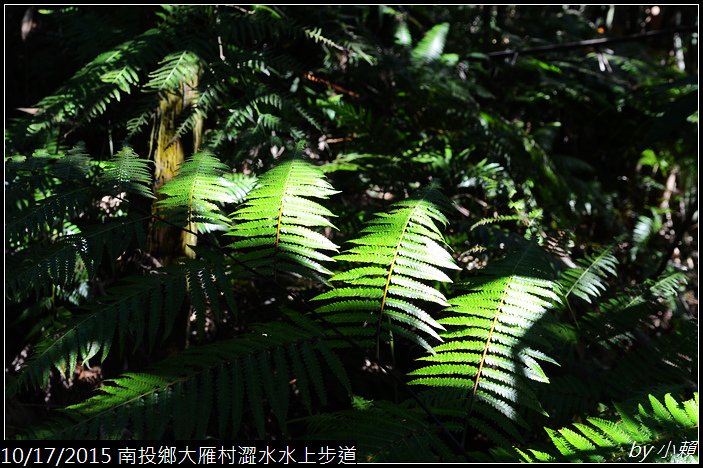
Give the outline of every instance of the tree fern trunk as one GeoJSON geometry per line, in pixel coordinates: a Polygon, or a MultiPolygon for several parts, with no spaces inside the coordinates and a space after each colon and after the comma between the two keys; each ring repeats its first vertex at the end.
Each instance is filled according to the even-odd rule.
{"type": "MultiPolygon", "coordinates": [[[[158,189],[177,174],[179,167],[185,159],[184,142],[177,136],[177,128],[178,118],[194,98],[192,90],[197,86],[197,82],[182,85],[182,93],[175,94],[171,93],[165,93],[160,102],[152,140],[156,147],[154,154],[155,171],[154,184],[154,192],[157,193],[158,189]]],[[[169,226],[157,223],[151,229],[148,244],[149,252],[158,258],[166,265],[174,263],[181,256],[194,257],[194,253],[187,245],[197,245],[196,228],[195,223],[189,223],[187,228],[189,232],[169,226]]],[[[198,115],[193,130],[193,141],[194,151],[198,150],[202,139],[203,127],[203,118],[198,115]]],[[[160,216],[155,204],[152,209],[153,215],[160,216]]]]}
{"type": "MultiPolygon", "coordinates": [[[[176,176],[185,158],[184,142],[178,137],[177,130],[178,118],[193,98],[192,90],[197,86],[197,81],[191,84],[183,83],[180,93],[164,93],[159,103],[159,107],[152,137],[152,143],[156,148],[153,156],[155,165],[154,190],[160,200],[164,196],[157,193],[161,187],[176,176]]],[[[150,230],[147,245],[150,253],[160,260],[165,265],[173,264],[183,256],[194,258],[194,251],[186,246],[197,244],[196,227],[195,223],[188,223],[187,231],[155,221],[150,230]]],[[[166,344],[166,348],[181,349],[188,346],[190,307],[183,307],[176,321],[178,325],[166,344]]],[[[197,151],[201,141],[203,126],[202,118],[199,117],[193,130],[194,151],[197,151]]],[[[161,216],[155,202],[151,207],[154,215],[161,216]]]]}
{"type": "MultiPolygon", "coordinates": [[[[153,155],[155,165],[154,188],[155,194],[168,181],[176,175],[179,166],[184,161],[185,156],[181,139],[175,139],[177,118],[183,110],[183,96],[169,93],[163,96],[159,103],[153,138],[156,148],[153,155]]],[[[158,223],[154,223],[150,232],[147,245],[151,254],[158,258],[165,265],[172,263],[184,253],[180,243],[181,230],[177,228],[158,223]]],[[[153,215],[159,216],[158,210],[155,203],[152,208],[153,215]]]]}

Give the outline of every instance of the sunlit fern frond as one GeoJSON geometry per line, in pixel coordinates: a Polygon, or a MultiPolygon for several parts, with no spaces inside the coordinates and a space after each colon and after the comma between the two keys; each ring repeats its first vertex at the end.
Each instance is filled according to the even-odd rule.
{"type": "Polygon", "coordinates": [[[432,349],[424,337],[429,336],[440,341],[437,331],[445,328],[427,311],[448,305],[443,294],[434,287],[431,282],[452,282],[442,269],[459,269],[445,247],[445,241],[438,225],[445,226],[447,221],[441,210],[449,203],[437,190],[430,188],[421,192],[415,197],[395,203],[387,213],[379,213],[369,221],[359,237],[349,242],[355,245],[334,259],[352,263],[353,268],[335,275],[331,279],[338,287],[316,297],[315,300],[328,300],[326,304],[317,309],[327,320],[340,326],[342,330],[361,339],[372,338],[379,340],[382,332],[396,333],[428,349],[432,349]]]}
{"type": "Polygon", "coordinates": [[[587,255],[582,259],[577,260],[578,266],[567,270],[563,272],[559,281],[564,291],[564,297],[568,300],[571,294],[582,299],[589,303],[594,299],[598,298],[606,288],[605,280],[610,276],[617,276],[616,267],[618,263],[617,259],[613,254],[614,246],[610,246],[592,255],[587,255]]]}
{"type": "Polygon", "coordinates": [[[549,266],[539,248],[530,244],[500,261],[480,271],[477,276],[461,286],[470,293],[450,299],[449,316],[438,321],[450,329],[442,334],[444,343],[434,347],[434,353],[419,359],[433,363],[409,373],[413,378],[410,384],[461,389],[466,406],[465,417],[468,425],[503,444],[508,441],[499,434],[503,430],[519,441],[521,436],[515,424],[528,427],[520,412],[526,408],[543,412],[529,381],[546,382],[550,381],[538,361],[556,362],[539,349],[549,346],[539,332],[540,322],[546,319],[548,310],[559,300],[557,284],[550,280],[549,266]]]}
{"type": "Polygon", "coordinates": [[[516,454],[512,461],[533,462],[554,462],[558,461],[576,463],[631,462],[698,462],[698,395],[696,391],[694,398],[681,403],[669,394],[665,395],[663,403],[653,395],[649,395],[648,403],[640,403],[636,413],[615,405],[618,418],[589,417],[585,422],[576,423],[571,427],[557,430],[545,428],[553,446],[547,449],[519,449],[515,448],[515,452],[501,451],[498,458],[506,461],[516,454]]]}
{"type": "Polygon", "coordinates": [[[170,54],[163,58],[159,63],[160,67],[149,74],[150,80],[146,83],[146,87],[158,91],[175,91],[185,83],[191,83],[196,80],[201,66],[201,59],[197,54],[189,50],[182,50],[170,54]]]}
{"type": "Polygon", "coordinates": [[[237,223],[228,234],[238,239],[229,246],[241,252],[237,257],[238,262],[262,275],[279,275],[284,274],[323,280],[331,273],[322,263],[332,261],[323,251],[337,251],[337,246],[313,228],[335,228],[328,218],[335,215],[312,198],[325,199],[336,193],[319,168],[302,160],[291,160],[279,164],[259,177],[255,188],[249,192],[245,204],[231,216],[237,223]]]}
{"type": "Polygon", "coordinates": [[[229,219],[222,213],[218,204],[230,202],[229,182],[221,175],[229,168],[209,152],[199,152],[194,154],[181,165],[176,176],[161,187],[158,194],[166,196],[157,202],[157,206],[166,220],[179,226],[188,227],[192,230],[195,223],[203,223],[222,226],[229,226],[229,219]]]}

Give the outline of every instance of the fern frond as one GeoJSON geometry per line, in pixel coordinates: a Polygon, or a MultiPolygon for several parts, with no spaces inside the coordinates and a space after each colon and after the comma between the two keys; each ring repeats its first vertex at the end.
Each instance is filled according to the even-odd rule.
{"type": "Polygon", "coordinates": [[[176,176],[161,187],[158,193],[166,197],[158,201],[156,205],[167,220],[180,226],[190,226],[196,223],[204,223],[225,226],[229,225],[229,220],[220,210],[218,203],[225,203],[230,201],[229,183],[221,174],[229,168],[208,152],[199,152],[194,154],[181,165],[176,176]]]}
{"type": "Polygon", "coordinates": [[[426,33],[424,37],[419,42],[412,51],[412,58],[414,62],[420,63],[425,62],[431,62],[439,58],[443,52],[449,30],[449,22],[436,25],[426,33]]]}
{"type": "Polygon", "coordinates": [[[257,185],[257,177],[253,175],[249,175],[241,173],[226,173],[222,176],[229,182],[230,198],[232,204],[241,204],[247,198],[249,194],[257,185]]]}
{"type": "Polygon", "coordinates": [[[486,430],[490,423],[519,436],[512,423],[525,424],[520,414],[521,408],[543,411],[528,381],[549,382],[538,361],[556,362],[537,349],[545,344],[539,333],[539,327],[553,303],[559,301],[558,285],[549,279],[548,265],[540,249],[530,245],[481,271],[480,275],[463,285],[470,293],[450,300],[449,317],[439,320],[441,324],[451,326],[452,330],[441,334],[446,342],[434,348],[435,354],[419,358],[434,363],[411,372],[413,379],[410,383],[439,387],[461,388],[469,404],[466,417],[469,423],[490,437],[486,430]]]}
{"type": "Polygon", "coordinates": [[[322,250],[337,251],[337,246],[324,236],[310,228],[335,227],[328,219],[335,215],[311,198],[325,199],[337,193],[327,181],[319,168],[301,160],[291,160],[280,164],[259,177],[255,188],[250,192],[244,205],[231,216],[238,222],[227,234],[239,238],[229,246],[245,252],[237,257],[246,266],[266,275],[288,274],[322,280],[332,273],[319,262],[332,261],[322,250]]]}
{"type": "Polygon", "coordinates": [[[304,31],[304,35],[308,38],[319,44],[320,43],[338,50],[345,50],[345,48],[335,42],[322,34],[322,28],[305,28],[304,31]]]}
{"type": "Polygon", "coordinates": [[[236,313],[236,304],[229,279],[230,275],[226,267],[221,254],[216,254],[204,248],[193,247],[194,252],[201,258],[196,260],[187,260],[180,266],[183,268],[190,296],[190,303],[196,315],[196,331],[200,337],[204,336],[205,318],[207,311],[211,310],[215,319],[218,320],[223,318],[220,296],[224,298],[228,311],[232,314],[236,313]]]}
{"type": "Polygon", "coordinates": [[[342,283],[338,287],[318,296],[313,300],[331,300],[316,311],[325,314],[329,321],[339,324],[355,335],[380,337],[381,330],[393,332],[410,339],[428,349],[432,349],[421,335],[428,335],[440,340],[437,330],[445,329],[426,310],[416,304],[420,301],[433,303],[443,307],[448,304],[442,293],[424,282],[429,281],[452,282],[442,269],[459,269],[443,246],[445,242],[438,225],[446,225],[447,221],[441,210],[449,203],[437,190],[432,188],[422,192],[413,198],[394,204],[388,213],[379,213],[365,225],[361,237],[350,241],[354,246],[334,258],[360,265],[347,271],[335,275],[329,280],[342,283]]]}
{"type": "Polygon", "coordinates": [[[65,374],[70,375],[77,364],[88,362],[91,358],[100,355],[100,361],[104,361],[112,347],[115,337],[124,351],[129,335],[136,349],[145,339],[151,350],[157,343],[157,338],[162,340],[170,335],[177,313],[181,306],[185,297],[185,286],[182,274],[156,274],[152,275],[127,278],[119,285],[111,289],[108,295],[93,305],[88,313],[77,316],[64,326],[47,334],[45,338],[36,346],[34,352],[16,382],[17,387],[28,386],[39,388],[45,387],[50,372],[54,368],[65,374]]]}
{"type": "Polygon", "coordinates": [[[618,346],[620,342],[632,342],[632,333],[641,326],[644,319],[661,308],[661,301],[671,301],[678,295],[679,291],[688,281],[685,275],[681,273],[673,273],[654,282],[648,281],[636,288],[624,291],[610,299],[600,304],[600,310],[589,312],[583,316],[583,323],[589,339],[605,347],[618,346]]]}
{"type": "Polygon", "coordinates": [[[151,174],[148,161],[139,157],[130,146],[124,146],[112,159],[105,169],[103,176],[103,182],[114,187],[115,193],[125,192],[138,194],[148,198],[155,198],[151,189],[151,174]]]}
{"type": "Polygon", "coordinates": [[[610,246],[593,255],[587,255],[582,259],[577,260],[578,267],[571,268],[563,272],[559,281],[564,291],[564,296],[567,301],[572,294],[591,304],[592,299],[597,299],[606,288],[605,280],[609,275],[613,276],[617,275],[616,267],[618,262],[613,254],[614,246],[610,246]]]}
{"type": "Polygon", "coordinates": [[[8,220],[6,227],[7,236],[10,241],[21,240],[23,236],[36,237],[50,227],[60,225],[78,215],[83,208],[88,205],[91,200],[91,191],[89,187],[83,187],[79,186],[51,195],[36,202],[32,207],[22,210],[12,219],[8,220]]]}
{"type": "Polygon", "coordinates": [[[506,221],[520,221],[523,219],[518,215],[501,215],[488,218],[484,218],[478,221],[472,225],[470,229],[473,230],[478,227],[481,226],[498,223],[506,221]]]}
{"type": "Polygon", "coordinates": [[[34,288],[38,296],[55,285],[61,287],[68,286],[75,277],[77,267],[81,261],[85,269],[87,247],[84,241],[78,236],[66,236],[53,244],[45,246],[34,246],[14,254],[8,261],[13,273],[6,281],[8,296],[14,300],[18,300],[25,295],[28,289],[34,288]]]}
{"type": "Polygon", "coordinates": [[[586,423],[575,423],[572,428],[563,428],[559,430],[545,429],[553,445],[551,449],[543,451],[533,449],[517,451],[520,461],[533,462],[559,461],[578,462],[628,462],[681,461],[697,462],[698,420],[698,392],[693,399],[680,403],[669,394],[664,395],[664,403],[649,394],[649,405],[638,404],[638,413],[633,413],[615,405],[619,418],[615,421],[596,417],[588,417],[586,423]],[[693,454],[681,454],[681,447],[694,445],[693,454]],[[634,455],[634,446],[639,449],[634,455]]]}
{"type": "Polygon", "coordinates": [[[85,274],[90,280],[94,277],[98,268],[105,263],[106,258],[117,259],[135,239],[138,246],[144,246],[146,236],[144,224],[148,217],[130,217],[120,221],[88,226],[77,233],[63,235],[49,245],[33,244],[7,257],[8,270],[13,272],[6,281],[8,297],[17,301],[33,288],[38,294],[53,286],[65,287],[78,276],[85,274]]]}
{"type": "Polygon", "coordinates": [[[149,76],[150,80],[146,83],[146,87],[158,91],[172,91],[176,90],[185,83],[191,83],[195,81],[198,75],[201,64],[201,59],[194,52],[187,50],[183,50],[166,55],[159,63],[161,67],[150,73],[149,76]]]}
{"type": "Polygon", "coordinates": [[[196,88],[190,91],[192,94],[191,103],[184,112],[185,117],[180,119],[173,138],[174,141],[184,136],[186,132],[192,130],[198,121],[204,119],[222,97],[224,93],[224,86],[220,83],[214,83],[206,84],[201,81],[196,88]]]}
{"type": "Polygon", "coordinates": [[[26,129],[31,134],[35,134],[66,122],[89,121],[104,113],[112,102],[121,100],[121,93],[128,93],[140,84],[139,74],[143,66],[150,61],[160,46],[162,38],[158,29],[151,29],[109,51],[102,53],[82,68],[62,87],[55,94],[45,97],[35,106],[41,110],[26,129]]]}
{"type": "Polygon", "coordinates": [[[80,143],[60,157],[42,152],[20,161],[10,161],[7,165],[8,173],[6,177],[6,195],[17,195],[16,204],[7,206],[7,215],[6,234],[10,243],[25,246],[27,239],[35,239],[41,234],[47,234],[78,215],[90,206],[93,190],[88,181],[97,169],[97,163],[86,154],[84,145],[80,143]]]}
{"type": "MultiPolygon", "coordinates": [[[[318,398],[324,398],[326,394],[316,368],[334,354],[319,335],[298,327],[282,323],[271,323],[256,327],[254,332],[229,340],[189,349],[141,373],[131,373],[106,382],[97,395],[62,411],[63,416],[31,431],[28,435],[33,438],[60,438],[83,439],[110,438],[161,439],[166,432],[180,439],[192,437],[203,439],[208,433],[209,421],[215,422],[221,437],[233,436],[239,433],[243,414],[250,410],[258,437],[265,437],[266,408],[270,406],[284,433],[286,429],[287,412],[292,399],[290,382],[294,380],[299,389],[314,387],[318,392],[318,398]]],[[[340,383],[347,377],[339,376],[340,383]]]]}

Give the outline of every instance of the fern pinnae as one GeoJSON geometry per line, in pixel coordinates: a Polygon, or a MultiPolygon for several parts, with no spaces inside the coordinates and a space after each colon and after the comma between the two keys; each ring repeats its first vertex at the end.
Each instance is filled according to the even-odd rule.
{"type": "Polygon", "coordinates": [[[230,169],[211,153],[203,151],[194,154],[181,165],[176,176],[161,187],[158,193],[165,196],[156,203],[166,221],[194,230],[196,225],[202,223],[206,225],[224,227],[229,225],[229,219],[222,213],[218,203],[228,202],[230,198],[230,184],[221,174],[230,169]]]}
{"type": "Polygon", "coordinates": [[[597,298],[606,287],[604,280],[609,276],[615,276],[617,273],[615,268],[618,262],[613,254],[614,246],[610,246],[593,255],[588,255],[583,259],[577,260],[578,266],[567,270],[562,273],[560,280],[561,285],[564,290],[563,296],[568,301],[569,296],[572,294],[590,303],[592,298],[597,298]]]}
{"type": "Polygon", "coordinates": [[[332,260],[323,250],[337,251],[337,246],[324,236],[311,228],[335,228],[328,218],[335,215],[312,198],[325,199],[337,193],[327,181],[318,167],[299,159],[293,159],[279,164],[259,177],[255,188],[248,194],[246,203],[231,216],[236,221],[240,221],[226,234],[240,238],[229,246],[242,251],[237,258],[246,268],[255,270],[262,274],[270,274],[275,277],[281,273],[325,281],[325,276],[332,273],[322,264],[332,260]]]}
{"type": "MultiPolygon", "coordinates": [[[[625,409],[615,403],[617,419],[612,420],[601,417],[588,417],[583,423],[574,423],[573,428],[563,428],[557,431],[549,428],[544,428],[553,446],[545,451],[534,449],[520,449],[513,447],[514,453],[503,452],[500,454],[522,461],[610,462],[627,461],[632,455],[631,448],[636,444],[643,447],[662,445],[666,441],[678,448],[681,442],[695,440],[698,429],[698,393],[696,392],[693,399],[683,402],[683,410],[678,401],[670,394],[664,395],[664,403],[650,393],[647,403],[640,403],[636,412],[625,409]],[[687,407],[693,409],[693,413],[686,411],[687,407]]],[[[668,451],[666,455],[657,459],[671,462],[682,461],[676,450],[668,451]]],[[[656,453],[644,451],[642,457],[637,462],[650,461],[662,452],[656,453]]],[[[696,455],[692,456],[685,461],[696,461],[696,455]]]]}
{"type": "MultiPolygon", "coordinates": [[[[543,412],[534,392],[526,382],[530,380],[549,382],[538,361],[555,361],[530,346],[541,343],[540,338],[531,329],[538,324],[552,304],[559,301],[557,284],[544,278],[548,277],[547,264],[536,247],[530,244],[517,253],[481,271],[479,276],[465,284],[470,293],[450,299],[449,312],[459,313],[440,320],[443,325],[451,326],[453,330],[441,333],[446,342],[434,348],[435,354],[419,358],[436,363],[417,369],[409,374],[414,377],[410,384],[422,384],[435,387],[455,387],[466,389],[465,426],[464,439],[471,425],[490,436],[483,428],[490,422],[501,426],[503,432],[518,433],[511,424],[526,425],[519,413],[520,406],[543,412]]],[[[494,438],[499,443],[504,443],[503,436],[494,438]]]]}
{"type": "MultiPolygon", "coordinates": [[[[255,327],[254,332],[229,340],[191,348],[154,366],[142,373],[129,373],[107,382],[95,396],[79,404],[66,408],[57,432],[51,423],[34,431],[35,436],[40,434],[42,438],[93,438],[104,436],[122,438],[124,429],[129,429],[133,437],[144,431],[143,438],[161,438],[170,424],[177,438],[204,437],[211,414],[218,414],[217,427],[225,431],[221,436],[238,434],[245,407],[251,412],[258,437],[264,437],[266,428],[265,406],[271,407],[284,432],[289,406],[290,380],[295,379],[301,390],[313,384],[320,398],[327,398],[317,357],[330,352],[318,332],[311,332],[312,328],[275,322],[255,327]],[[214,390],[230,387],[232,400],[213,399],[214,390]],[[146,424],[142,414],[146,410],[155,415],[155,420],[146,424]],[[286,357],[294,364],[291,368],[286,363],[286,357]],[[272,353],[275,368],[270,367],[272,353]]],[[[343,384],[349,378],[338,374],[337,379],[343,384]]]]}
{"type": "Polygon", "coordinates": [[[420,280],[447,282],[452,281],[440,268],[458,269],[451,256],[441,245],[445,242],[437,224],[445,225],[447,221],[440,210],[449,203],[435,188],[429,188],[410,199],[394,204],[388,213],[380,213],[368,221],[359,238],[350,241],[353,246],[334,258],[362,265],[332,276],[330,281],[344,283],[338,287],[316,297],[315,301],[325,299],[331,301],[317,309],[331,322],[343,324],[346,333],[357,335],[372,335],[379,351],[382,332],[384,328],[390,333],[402,335],[427,349],[432,348],[422,336],[429,335],[440,341],[437,331],[444,329],[431,315],[415,302],[422,301],[444,306],[448,305],[442,293],[420,280]],[[375,323],[375,330],[367,332],[369,322],[375,323]]]}

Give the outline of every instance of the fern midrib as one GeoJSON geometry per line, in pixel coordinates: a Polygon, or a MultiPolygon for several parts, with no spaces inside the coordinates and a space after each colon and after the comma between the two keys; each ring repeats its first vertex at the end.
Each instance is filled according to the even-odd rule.
{"type": "Polygon", "coordinates": [[[564,295],[564,298],[568,298],[569,295],[581,280],[591,269],[597,265],[604,256],[611,253],[611,249],[606,249],[586,268],[585,268],[583,272],[578,277],[564,295]]]}
{"type": "Polygon", "coordinates": [[[473,403],[473,398],[475,397],[485,361],[488,349],[491,343],[492,339],[498,319],[502,311],[502,307],[504,304],[506,294],[507,296],[508,289],[514,273],[525,257],[529,249],[524,249],[520,259],[515,264],[510,275],[508,275],[509,280],[506,284],[498,306],[496,312],[492,325],[487,338],[479,365],[472,393],[472,405],[473,403]]]}
{"type": "Polygon", "coordinates": [[[377,324],[376,334],[377,340],[380,335],[380,331],[385,308],[385,304],[387,299],[388,291],[391,281],[391,279],[396,261],[399,253],[400,247],[412,216],[419,207],[419,202],[413,209],[409,211],[398,241],[393,254],[393,259],[390,265],[382,297],[377,324]]]}
{"type": "Polygon", "coordinates": [[[282,225],[282,221],[284,205],[284,200],[285,200],[289,190],[289,182],[291,175],[293,171],[293,164],[291,163],[285,179],[279,205],[279,211],[278,215],[276,232],[274,248],[274,270],[275,268],[275,261],[278,250],[279,241],[280,237],[280,233],[282,225]]]}

